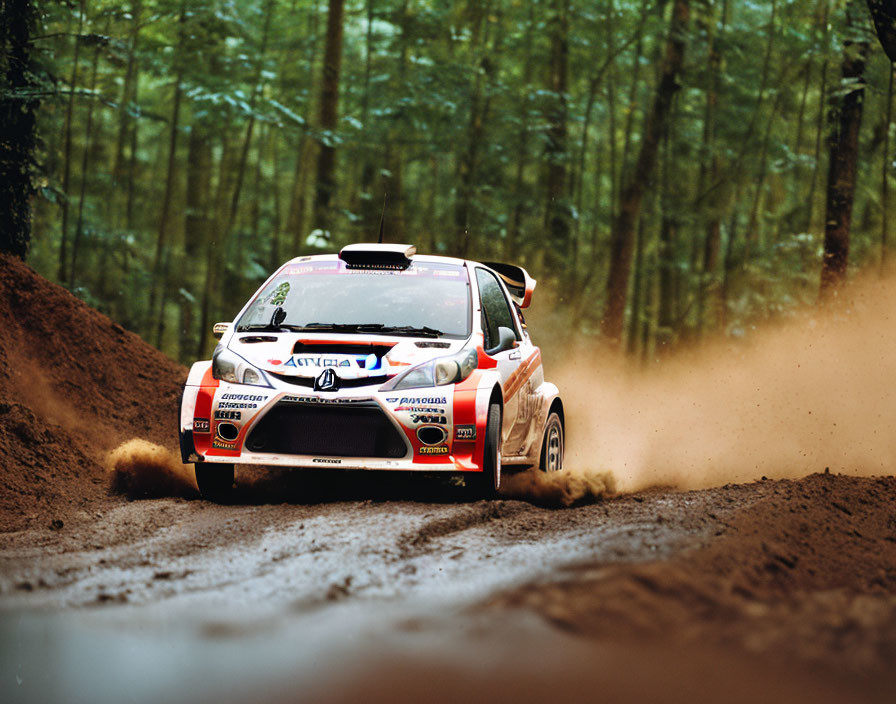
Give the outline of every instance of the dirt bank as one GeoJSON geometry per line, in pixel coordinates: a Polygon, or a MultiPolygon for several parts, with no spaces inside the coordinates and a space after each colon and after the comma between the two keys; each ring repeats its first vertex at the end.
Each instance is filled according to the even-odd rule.
{"type": "Polygon", "coordinates": [[[80,519],[96,505],[107,502],[106,452],[135,435],[173,449],[176,445],[176,417],[185,369],[60,287],[44,279],[17,259],[0,255],[0,467],[0,532],[80,519]]]}
{"type": "MultiPolygon", "coordinates": [[[[896,680],[891,664],[896,653],[896,478],[858,478],[819,474],[797,481],[767,482],[772,491],[747,509],[739,508],[723,520],[719,535],[670,559],[626,566],[594,562],[577,566],[559,581],[517,589],[492,601],[493,609],[531,609],[563,629],[603,643],[608,640],[665,646],[675,651],[723,652],[757,659],[757,663],[789,664],[802,670],[832,673],[882,692],[896,680]]],[[[656,521],[663,523],[675,508],[658,511],[656,521]]]]}

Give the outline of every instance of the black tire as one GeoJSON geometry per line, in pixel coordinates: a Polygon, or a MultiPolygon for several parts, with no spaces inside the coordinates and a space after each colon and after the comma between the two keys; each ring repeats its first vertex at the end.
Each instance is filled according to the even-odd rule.
{"type": "Polygon", "coordinates": [[[545,427],[539,466],[542,471],[549,472],[559,471],[563,466],[565,442],[563,422],[557,412],[550,412],[545,427]]]}
{"type": "Polygon", "coordinates": [[[483,471],[479,473],[466,475],[465,484],[474,498],[491,498],[497,495],[501,480],[501,464],[500,447],[502,412],[501,404],[493,403],[489,406],[483,452],[483,471]]]}
{"type": "Polygon", "coordinates": [[[233,464],[219,464],[215,463],[203,464],[194,464],[197,484],[201,495],[206,500],[218,503],[228,503],[231,498],[235,474],[233,464]]]}

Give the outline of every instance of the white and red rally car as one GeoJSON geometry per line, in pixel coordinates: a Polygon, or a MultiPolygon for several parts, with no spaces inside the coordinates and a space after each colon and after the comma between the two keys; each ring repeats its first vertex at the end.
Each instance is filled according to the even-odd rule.
{"type": "Polygon", "coordinates": [[[465,484],[481,495],[493,494],[500,485],[502,464],[556,470],[563,466],[564,414],[556,385],[545,382],[539,348],[531,342],[521,310],[529,305],[536,282],[519,266],[419,255],[411,245],[356,244],[344,247],[338,255],[303,256],[289,261],[269,278],[232,323],[217,323],[214,332],[221,337],[212,360],[194,363],[186,383],[179,420],[182,461],[195,464],[197,483],[204,497],[225,501],[234,482],[234,464],[461,473],[465,484]]]}

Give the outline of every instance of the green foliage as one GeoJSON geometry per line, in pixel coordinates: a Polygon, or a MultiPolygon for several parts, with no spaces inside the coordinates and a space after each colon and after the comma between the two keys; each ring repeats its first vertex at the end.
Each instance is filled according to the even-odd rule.
{"type": "MultiPolygon", "coordinates": [[[[304,0],[129,0],[124,3],[45,4],[38,43],[56,80],[37,118],[45,178],[36,204],[33,262],[53,276],[62,236],[61,203],[83,214],[77,280],[85,297],[184,361],[195,357],[205,334],[200,322],[231,318],[276,261],[318,249],[311,219],[317,145],[336,147],[337,184],[328,249],[376,236],[385,191],[389,226],[424,251],[460,253],[463,229],[469,232],[468,256],[519,260],[539,278],[563,287],[565,320],[591,335],[602,310],[611,225],[622,185],[631,173],[662,60],[671,3],[627,0],[457,0],[349,0],[346,5],[338,128],[328,131],[318,125],[327,3],[304,0]],[[177,95],[172,213],[164,248],[162,326],[146,292],[152,274],[177,95]],[[549,165],[563,170],[562,211],[571,229],[572,246],[559,268],[545,255],[549,165]],[[557,11],[568,12],[566,92],[558,95],[549,78],[557,11]],[[68,190],[63,194],[66,134],[71,135],[68,190]],[[69,91],[76,93],[70,122],[66,110],[69,91]],[[87,13],[79,34],[80,8],[87,13]]],[[[657,175],[647,186],[628,328],[685,340],[715,328],[745,330],[754,318],[780,314],[814,296],[824,222],[826,104],[856,86],[839,78],[839,52],[849,35],[843,4],[804,0],[752,2],[692,1],[685,65],[657,175]],[[720,252],[711,270],[704,267],[704,246],[711,223],[719,222],[720,252]],[[725,290],[727,316],[710,316],[711,298],[725,290]],[[676,224],[670,244],[659,247],[663,221],[676,224]],[[662,297],[675,298],[661,322],[662,297]]],[[[881,129],[888,63],[880,50],[871,55],[853,237],[856,266],[879,256],[881,129]]]]}

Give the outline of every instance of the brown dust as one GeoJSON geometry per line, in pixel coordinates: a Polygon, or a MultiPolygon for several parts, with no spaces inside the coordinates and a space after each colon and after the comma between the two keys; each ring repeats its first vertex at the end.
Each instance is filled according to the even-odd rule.
{"type": "Polygon", "coordinates": [[[548,364],[547,377],[557,381],[564,399],[568,427],[566,467],[554,477],[528,472],[509,481],[507,494],[567,505],[583,498],[642,490],[654,486],[697,489],[762,479],[797,478],[823,471],[857,476],[892,475],[896,452],[896,281],[868,280],[850,287],[828,311],[809,310],[790,321],[752,332],[744,341],[716,341],[665,360],[647,369],[633,368],[606,354],[581,352],[556,372],[548,364]]]}

